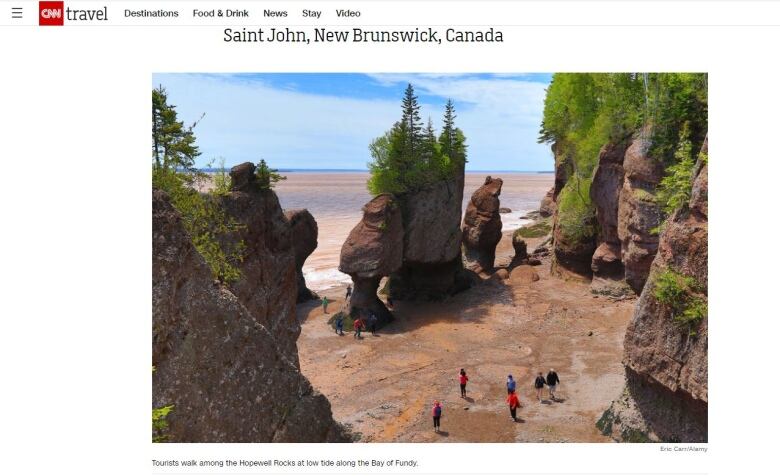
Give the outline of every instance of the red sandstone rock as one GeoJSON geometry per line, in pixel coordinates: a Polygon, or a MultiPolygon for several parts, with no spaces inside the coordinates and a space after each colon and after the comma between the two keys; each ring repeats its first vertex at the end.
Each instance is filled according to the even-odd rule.
{"type": "Polygon", "coordinates": [[[495,259],[495,249],[501,238],[502,221],[500,215],[500,202],[499,198],[503,183],[502,179],[487,176],[483,185],[474,192],[467,207],[463,223],[463,233],[462,237],[465,260],[467,264],[477,264],[483,269],[489,270],[493,268],[495,259]]]}

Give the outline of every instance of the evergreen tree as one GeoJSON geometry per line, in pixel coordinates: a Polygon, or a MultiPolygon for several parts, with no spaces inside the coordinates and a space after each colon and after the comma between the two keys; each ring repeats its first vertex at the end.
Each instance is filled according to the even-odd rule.
{"type": "Polygon", "coordinates": [[[457,117],[454,112],[454,105],[452,99],[448,99],[445,108],[442,132],[439,139],[442,149],[442,153],[448,157],[452,157],[455,143],[455,132],[454,119],[457,117]]]}
{"type": "Polygon", "coordinates": [[[419,112],[420,108],[417,96],[414,95],[414,89],[412,85],[408,83],[402,102],[402,127],[405,133],[405,148],[404,155],[407,160],[407,163],[412,164],[418,156],[423,138],[423,127],[419,112]]]}
{"type": "Polygon", "coordinates": [[[168,104],[167,91],[161,86],[152,91],[152,120],[153,156],[156,167],[175,170],[179,169],[190,170],[194,168],[196,159],[200,154],[199,148],[195,143],[195,137],[193,130],[198,121],[186,128],[183,122],[178,120],[176,106],[168,104]]]}

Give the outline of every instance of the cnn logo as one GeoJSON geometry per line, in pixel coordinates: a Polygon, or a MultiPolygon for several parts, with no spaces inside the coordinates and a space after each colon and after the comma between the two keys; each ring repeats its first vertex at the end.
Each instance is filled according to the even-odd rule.
{"type": "Polygon", "coordinates": [[[48,26],[62,26],[64,23],[64,1],[39,1],[39,25],[48,26]]]}

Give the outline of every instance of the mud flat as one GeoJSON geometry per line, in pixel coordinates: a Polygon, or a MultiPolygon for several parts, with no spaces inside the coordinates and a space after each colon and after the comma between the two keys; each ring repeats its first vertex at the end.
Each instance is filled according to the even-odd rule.
{"type": "MultiPolygon", "coordinates": [[[[359,341],[350,334],[336,337],[317,301],[298,306],[298,315],[303,327],[298,343],[301,369],[315,387],[329,398],[335,419],[349,426],[361,442],[608,442],[612,440],[600,434],[594,425],[605,409],[622,391],[625,373],[621,364],[625,331],[634,308],[635,300],[616,301],[591,294],[589,284],[550,277],[549,257],[533,268],[541,279],[526,284],[522,279],[484,279],[481,284],[440,303],[396,302],[394,321],[374,336],[367,334],[359,341]],[[534,400],[533,378],[538,371],[546,372],[553,366],[562,378],[557,402],[534,400]],[[508,373],[516,377],[521,404],[519,424],[509,418],[504,384],[508,373]],[[442,433],[433,433],[429,409],[435,399],[443,403],[442,433]],[[460,398],[456,372],[465,367],[470,379],[467,399],[460,398]]],[[[497,249],[496,266],[511,262],[511,233],[505,233],[497,249]]],[[[328,292],[331,315],[343,304],[343,288],[336,288],[328,292]]],[[[528,239],[529,251],[542,239],[528,239]]]]}

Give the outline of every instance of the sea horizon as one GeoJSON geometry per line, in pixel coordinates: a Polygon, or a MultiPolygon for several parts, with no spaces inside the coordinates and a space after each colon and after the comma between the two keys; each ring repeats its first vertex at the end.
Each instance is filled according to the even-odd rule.
{"type": "MultiPolygon", "coordinates": [[[[278,168],[277,171],[281,173],[368,173],[369,169],[349,169],[327,168],[315,169],[317,168],[278,168]]],[[[553,174],[555,170],[470,170],[466,170],[465,173],[510,173],[533,174],[553,174]]],[[[221,171],[221,168],[207,167],[198,169],[199,171],[207,173],[213,173],[221,171]]],[[[229,171],[228,166],[224,170],[229,171]]]]}

